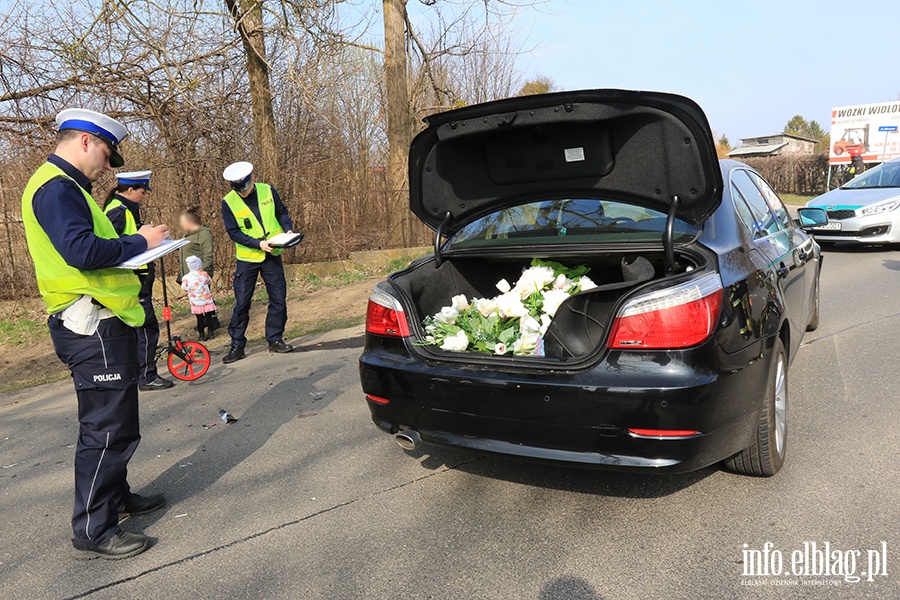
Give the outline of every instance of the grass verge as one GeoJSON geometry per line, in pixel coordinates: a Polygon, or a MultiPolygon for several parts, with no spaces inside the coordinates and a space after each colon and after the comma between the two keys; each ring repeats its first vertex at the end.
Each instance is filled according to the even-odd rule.
{"type": "Polygon", "coordinates": [[[785,193],[779,194],[779,195],[783,202],[788,205],[799,206],[803,206],[809,201],[816,197],[815,195],[804,195],[785,193]]]}
{"type": "Polygon", "coordinates": [[[46,334],[45,317],[37,318],[29,314],[21,314],[7,317],[0,321],[0,347],[26,345],[34,342],[36,336],[46,334]]]}

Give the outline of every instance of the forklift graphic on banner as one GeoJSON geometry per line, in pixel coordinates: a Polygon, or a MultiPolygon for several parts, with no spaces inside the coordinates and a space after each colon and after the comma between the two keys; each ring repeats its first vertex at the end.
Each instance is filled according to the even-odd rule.
{"type": "Polygon", "coordinates": [[[868,123],[862,127],[857,127],[845,129],[843,134],[840,139],[835,142],[832,149],[835,155],[841,156],[845,151],[852,156],[858,156],[869,151],[869,125],[868,123]]]}

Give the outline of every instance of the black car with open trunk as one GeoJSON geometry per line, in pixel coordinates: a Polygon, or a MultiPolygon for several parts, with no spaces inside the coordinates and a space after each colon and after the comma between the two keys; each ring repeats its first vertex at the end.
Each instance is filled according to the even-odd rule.
{"type": "MultiPolygon", "coordinates": [[[[717,160],[712,134],[703,111],[690,99],[670,94],[613,90],[587,90],[508,99],[431,115],[409,150],[411,210],[435,231],[435,251],[377,285],[368,304],[366,346],[360,361],[361,381],[374,422],[408,449],[424,442],[523,457],[645,472],[683,472],[724,460],[729,470],[754,475],[773,475],[783,464],[786,445],[788,367],[806,331],[817,326],[821,259],[818,244],[795,223],[775,193],[757,173],[742,163],[717,160]],[[594,288],[576,292],[562,303],[542,334],[540,356],[493,355],[449,351],[427,344],[423,319],[439,311],[456,295],[488,297],[499,279],[515,280],[535,258],[588,267],[594,288]]],[[[806,208],[803,217],[811,226],[826,222],[825,212],[806,208]]]]}

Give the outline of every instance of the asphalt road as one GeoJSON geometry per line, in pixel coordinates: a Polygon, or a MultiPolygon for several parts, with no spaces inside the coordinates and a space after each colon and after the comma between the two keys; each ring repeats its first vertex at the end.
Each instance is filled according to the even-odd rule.
{"type": "Polygon", "coordinates": [[[167,494],[171,505],[163,512],[125,522],[124,527],[147,532],[159,540],[146,554],[122,562],[77,562],[70,557],[71,462],[77,425],[71,385],[59,383],[0,397],[0,598],[302,598],[393,598],[583,600],[631,598],[900,598],[900,472],[896,459],[900,420],[898,346],[900,335],[900,252],[838,249],[827,252],[822,290],[822,327],[808,337],[790,372],[788,460],[783,472],[770,479],[743,478],[714,468],[683,476],[625,475],[532,464],[438,448],[407,454],[371,424],[357,381],[356,362],[362,342],[359,329],[303,340],[302,352],[280,357],[258,352],[230,367],[219,364],[200,382],[142,396],[143,440],[131,465],[132,488],[167,494]],[[743,578],[743,545],[760,550],[768,540],[787,558],[810,540],[843,551],[862,550],[857,572],[865,569],[866,551],[887,543],[887,575],[853,584],[838,578],[743,578]],[[216,421],[221,407],[240,417],[232,426],[216,421]]]}

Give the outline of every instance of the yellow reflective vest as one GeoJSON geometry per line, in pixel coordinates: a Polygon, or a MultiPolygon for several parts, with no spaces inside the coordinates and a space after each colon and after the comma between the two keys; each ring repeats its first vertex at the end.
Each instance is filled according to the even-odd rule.
{"type": "MultiPolygon", "coordinates": [[[[238,193],[232,190],[223,200],[232,212],[242,232],[256,239],[268,239],[277,234],[283,233],[283,229],[276,216],[274,197],[270,186],[266,184],[255,183],[260,215],[262,219],[262,224],[238,193]]],[[[236,243],[236,259],[248,262],[259,263],[265,259],[266,251],[257,248],[253,248],[236,243]]],[[[274,256],[281,255],[282,249],[278,248],[270,252],[274,256]]]]}
{"type": "MultiPolygon", "coordinates": [[[[28,248],[34,263],[39,290],[50,314],[58,313],[68,307],[82,295],[89,295],[102,305],[108,308],[125,323],[137,327],[143,325],[145,316],[138,300],[138,294],[141,288],[140,280],[131,270],[112,268],[82,271],[69,265],[56,249],[37,219],[33,210],[34,195],[41,187],[53,179],[60,177],[71,178],[58,167],[50,163],[45,163],[35,173],[28,182],[22,197],[22,214],[28,248]]],[[[112,224],[88,192],[79,186],[92,215],[95,236],[106,239],[114,239],[118,236],[112,224]]]]}
{"type": "MultiPolygon", "coordinates": [[[[113,198],[107,205],[105,208],[104,213],[108,216],[112,210],[113,210],[121,206],[124,211],[125,217],[125,226],[121,235],[124,236],[136,234],[138,231],[137,223],[132,212],[117,198],[113,198]]],[[[146,271],[149,269],[148,265],[143,265],[136,270],[140,271],[146,271]]]]}

